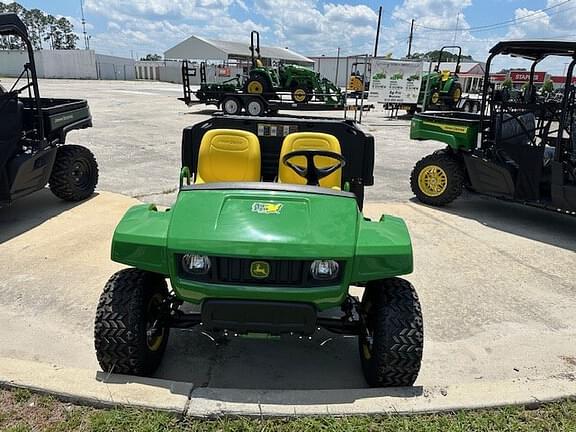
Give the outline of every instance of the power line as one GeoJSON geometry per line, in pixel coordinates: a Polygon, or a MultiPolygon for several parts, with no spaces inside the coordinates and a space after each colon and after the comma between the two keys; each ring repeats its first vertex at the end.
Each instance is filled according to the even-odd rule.
{"type": "MultiPolygon", "coordinates": [[[[525,21],[531,21],[529,19],[548,11],[559,7],[568,3],[573,0],[565,0],[565,1],[541,10],[532,13],[520,18],[516,18],[500,22],[487,25],[466,28],[465,31],[472,32],[493,30],[500,27],[507,27],[507,26],[525,21]]],[[[451,32],[458,31],[458,28],[446,29],[430,27],[422,25],[416,24],[416,27],[422,28],[430,31],[447,32],[451,32]]],[[[574,8],[569,8],[556,12],[558,13],[563,12],[574,8]]],[[[399,19],[405,21],[407,20],[399,19]]]]}

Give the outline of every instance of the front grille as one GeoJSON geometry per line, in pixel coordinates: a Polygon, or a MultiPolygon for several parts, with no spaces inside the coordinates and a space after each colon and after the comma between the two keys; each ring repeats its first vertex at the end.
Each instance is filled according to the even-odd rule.
{"type": "Polygon", "coordinates": [[[340,270],[337,278],[332,280],[314,280],[309,270],[313,260],[268,260],[253,258],[243,258],[210,256],[211,264],[210,271],[204,275],[196,275],[187,273],[183,270],[181,262],[182,255],[177,255],[179,273],[180,277],[184,279],[208,283],[235,285],[268,286],[295,287],[314,287],[338,285],[341,281],[344,270],[344,263],[339,260],[340,270]],[[263,261],[269,265],[269,275],[264,278],[256,278],[251,275],[251,264],[256,261],[263,261]]]}

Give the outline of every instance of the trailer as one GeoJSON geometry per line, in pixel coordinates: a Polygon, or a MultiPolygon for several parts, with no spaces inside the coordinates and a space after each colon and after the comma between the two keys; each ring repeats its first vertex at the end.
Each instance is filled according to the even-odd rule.
{"type": "Polygon", "coordinates": [[[202,104],[215,106],[226,114],[233,115],[246,114],[252,116],[261,116],[269,114],[275,114],[280,110],[321,111],[352,109],[352,107],[345,107],[344,98],[332,103],[331,94],[309,94],[306,102],[295,102],[290,93],[275,92],[271,95],[244,92],[244,87],[240,75],[219,83],[207,83],[206,62],[200,62],[200,76],[201,84],[199,90],[193,90],[190,84],[190,77],[195,75],[186,59],[182,64],[183,97],[178,99],[190,106],[202,104]]]}

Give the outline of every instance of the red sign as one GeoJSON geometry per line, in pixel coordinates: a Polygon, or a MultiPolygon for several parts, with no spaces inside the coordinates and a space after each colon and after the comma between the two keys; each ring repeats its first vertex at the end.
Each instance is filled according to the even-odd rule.
{"type": "Polygon", "coordinates": [[[231,73],[230,68],[228,67],[219,67],[218,70],[218,76],[221,77],[230,77],[231,73]]]}
{"type": "MultiPolygon", "coordinates": [[[[528,82],[530,79],[530,71],[511,71],[510,76],[511,80],[516,83],[520,82],[521,83],[528,82]]],[[[534,77],[534,83],[544,83],[546,73],[544,72],[535,72],[534,77]]]]}

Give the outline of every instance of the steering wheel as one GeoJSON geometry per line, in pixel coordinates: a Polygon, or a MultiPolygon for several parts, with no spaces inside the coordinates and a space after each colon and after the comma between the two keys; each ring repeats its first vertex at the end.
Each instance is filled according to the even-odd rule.
{"type": "Polygon", "coordinates": [[[293,170],[297,174],[307,180],[307,185],[315,186],[319,186],[319,180],[328,176],[347,164],[346,163],[345,158],[340,154],[335,152],[322,150],[297,150],[285,154],[282,159],[282,163],[293,170]],[[335,160],[336,163],[325,168],[321,168],[317,167],[314,161],[315,157],[326,157],[335,160]],[[289,161],[292,159],[301,156],[306,157],[306,168],[289,161]]]}

